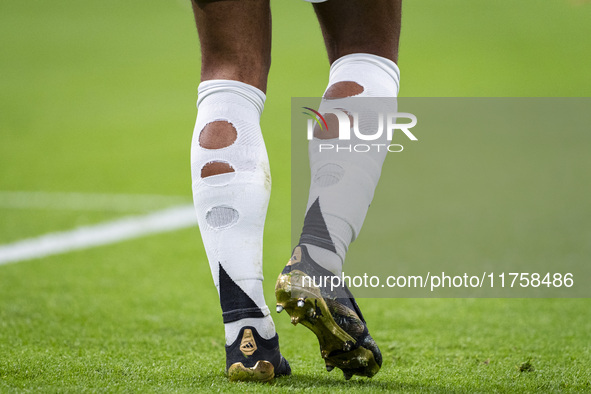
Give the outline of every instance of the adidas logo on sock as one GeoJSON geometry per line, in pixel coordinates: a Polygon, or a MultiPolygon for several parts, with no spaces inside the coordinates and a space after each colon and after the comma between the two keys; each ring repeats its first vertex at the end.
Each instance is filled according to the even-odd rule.
{"type": "Polygon", "coordinates": [[[245,329],[243,335],[240,347],[240,349],[245,356],[249,356],[253,354],[257,349],[257,346],[255,341],[251,330],[249,329],[245,329]]]}

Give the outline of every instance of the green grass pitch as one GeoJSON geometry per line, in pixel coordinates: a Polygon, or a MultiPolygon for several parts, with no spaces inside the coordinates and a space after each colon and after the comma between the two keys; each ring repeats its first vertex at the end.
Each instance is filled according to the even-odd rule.
{"type": "MultiPolygon", "coordinates": [[[[275,318],[283,352],[292,365],[294,375],[265,385],[228,383],[224,375],[224,342],[221,312],[197,228],[193,228],[0,267],[0,392],[304,391],[517,392],[591,392],[591,304],[588,299],[400,299],[358,300],[384,356],[383,370],[371,380],[356,377],[347,383],[338,370],[326,373],[314,335],[301,327],[292,327],[284,314],[275,318]]],[[[189,3],[185,0],[73,2],[6,1],[0,2],[0,191],[145,194],[180,196],[191,202],[189,154],[199,73],[199,51],[189,3]]],[[[573,0],[473,1],[426,1],[405,2],[399,64],[402,72],[401,96],[589,96],[591,89],[591,3],[573,0]]],[[[273,62],[263,125],[274,181],[265,237],[265,291],[272,306],[274,280],[290,253],[290,97],[321,95],[327,82],[328,66],[319,30],[310,5],[298,0],[273,0],[274,24],[273,62]]],[[[0,206],[0,244],[120,217],[123,213],[106,210],[22,209],[0,206]]]]}

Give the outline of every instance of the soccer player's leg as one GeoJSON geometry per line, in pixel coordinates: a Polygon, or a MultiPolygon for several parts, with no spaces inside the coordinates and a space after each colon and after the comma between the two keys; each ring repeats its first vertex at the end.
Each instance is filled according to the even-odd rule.
{"type": "Polygon", "coordinates": [[[268,381],[275,376],[290,374],[290,367],[279,351],[278,337],[263,295],[262,266],[263,230],[271,188],[269,164],[259,121],[264,106],[267,77],[270,65],[271,33],[269,0],[216,1],[193,0],[193,7],[201,44],[202,60],[201,81],[198,91],[198,112],[191,149],[192,189],[199,226],[215,285],[219,293],[226,338],[226,369],[230,380],[268,381]]]}
{"type": "MultiPolygon", "coordinates": [[[[379,178],[386,151],[370,154],[344,154],[320,152],[316,147],[325,139],[335,139],[339,135],[330,134],[339,128],[328,126],[329,132],[315,132],[315,138],[310,143],[311,184],[306,215],[299,244],[295,249],[288,264],[280,275],[276,285],[277,311],[285,310],[291,315],[293,324],[301,323],[317,334],[322,354],[328,371],[336,367],[342,369],[347,380],[354,374],[371,377],[380,370],[382,360],[380,351],[368,331],[366,323],[353,297],[346,287],[335,290],[303,279],[340,276],[347,249],[360,231],[379,178]]],[[[330,0],[314,5],[322,30],[331,66],[329,81],[320,110],[344,104],[348,97],[371,98],[396,97],[399,87],[399,71],[396,65],[400,27],[401,0],[330,0]]]]}

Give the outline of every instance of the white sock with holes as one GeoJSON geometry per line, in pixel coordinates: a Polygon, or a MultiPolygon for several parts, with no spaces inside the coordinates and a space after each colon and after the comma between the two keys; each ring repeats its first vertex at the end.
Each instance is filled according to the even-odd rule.
{"type": "MultiPolygon", "coordinates": [[[[309,154],[311,173],[311,182],[306,221],[300,243],[306,245],[311,257],[320,265],[336,274],[340,275],[347,250],[351,242],[358,236],[374,194],[380,175],[383,162],[386,156],[386,149],[379,153],[365,154],[349,154],[342,152],[319,152],[318,145],[326,142],[339,143],[337,139],[325,140],[310,140],[309,154]],[[322,241],[322,233],[316,232],[320,223],[327,229],[330,239],[322,241]],[[322,216],[320,222],[314,216],[322,216]]],[[[339,82],[353,82],[363,87],[363,92],[353,97],[396,97],[399,89],[399,70],[395,63],[388,59],[374,55],[358,53],[341,57],[332,64],[327,91],[333,85],[339,82]]],[[[323,100],[319,110],[322,114],[322,108],[339,108],[339,104],[338,100],[323,100]]],[[[363,143],[368,141],[357,141],[363,143]]]]}
{"type": "Polygon", "coordinates": [[[191,161],[194,202],[201,234],[215,284],[219,294],[225,328],[226,343],[231,344],[236,338],[241,328],[248,325],[255,327],[262,337],[268,339],[275,336],[275,328],[264,299],[262,283],[263,278],[262,269],[263,232],[271,186],[271,181],[267,154],[259,123],[265,100],[265,94],[257,88],[238,81],[224,80],[211,80],[200,83],[197,105],[198,113],[192,142],[191,161]],[[226,121],[236,130],[236,140],[230,145],[215,149],[206,149],[200,145],[200,135],[206,125],[216,121],[226,121]],[[201,178],[202,167],[211,162],[229,163],[234,172],[201,178]]]}

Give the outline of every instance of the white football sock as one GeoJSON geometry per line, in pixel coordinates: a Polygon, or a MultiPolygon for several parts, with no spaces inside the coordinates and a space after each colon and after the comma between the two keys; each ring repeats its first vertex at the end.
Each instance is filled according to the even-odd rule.
{"type": "MultiPolygon", "coordinates": [[[[333,273],[340,275],[347,250],[350,244],[359,234],[372,199],[380,176],[382,165],[387,153],[386,149],[366,154],[329,151],[319,152],[319,144],[326,143],[341,144],[338,139],[314,139],[309,143],[309,154],[311,173],[311,183],[305,223],[300,240],[300,244],[306,245],[311,256],[316,262],[333,273]]],[[[353,82],[361,86],[364,91],[352,97],[371,98],[381,98],[396,97],[399,89],[399,70],[395,63],[388,59],[369,54],[351,54],[336,60],[331,67],[328,88],[339,82],[353,82]]],[[[324,99],[318,111],[344,108],[351,103],[350,99],[324,99]]],[[[352,134],[350,144],[368,142],[359,140],[352,134]]],[[[382,140],[373,142],[387,143],[385,132],[382,140]]],[[[365,125],[368,129],[372,129],[373,125],[365,125]]]]}
{"type": "Polygon", "coordinates": [[[271,187],[271,180],[267,154],[259,123],[265,100],[265,94],[257,88],[238,81],[224,80],[211,80],[200,83],[197,105],[198,113],[192,141],[191,158],[194,203],[198,219],[199,226],[215,285],[219,294],[225,328],[226,344],[230,344],[235,340],[241,328],[246,325],[253,326],[263,338],[268,339],[275,335],[275,328],[264,299],[262,283],[263,278],[262,269],[263,231],[271,187]],[[216,149],[207,149],[200,145],[200,135],[206,125],[216,121],[229,122],[236,132],[236,139],[232,144],[216,149]],[[202,178],[201,173],[203,167],[212,162],[220,162],[230,166],[235,171],[202,178]]]}

